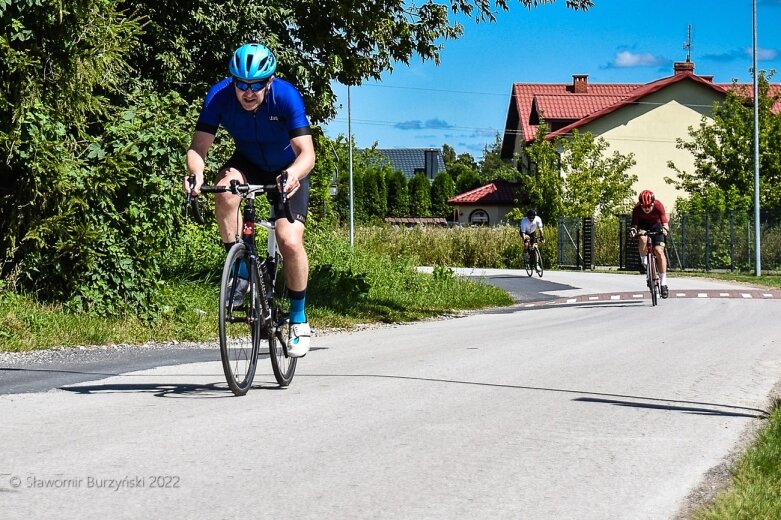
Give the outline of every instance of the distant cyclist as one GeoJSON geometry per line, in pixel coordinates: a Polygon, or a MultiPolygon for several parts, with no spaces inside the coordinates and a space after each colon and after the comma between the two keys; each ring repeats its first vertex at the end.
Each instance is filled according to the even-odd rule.
{"type": "MultiPolygon", "coordinates": [[[[279,184],[280,173],[287,172],[286,189],[294,222],[290,223],[284,218],[276,220],[276,237],[284,262],[285,277],[290,296],[290,335],[288,352],[291,357],[302,357],[308,352],[311,333],[304,309],[308,277],[308,258],[302,242],[309,200],[309,174],[316,162],[312,134],[301,94],[292,84],[274,76],[277,62],[271,50],[259,43],[249,43],[238,48],[230,59],[229,70],[231,75],[211,87],[206,96],[186,158],[187,169],[196,179],[193,193],[197,196],[204,181],[205,158],[221,125],[235,141],[235,152],[219,170],[216,180],[217,185],[229,185],[232,180],[257,184],[279,184]]],[[[216,195],[216,217],[222,240],[227,251],[233,246],[240,230],[237,215],[241,198],[228,192],[216,195]]],[[[238,287],[246,292],[248,274],[239,272],[238,287]]],[[[281,215],[277,196],[270,197],[276,215],[281,215]]],[[[185,177],[184,189],[189,191],[188,181],[185,177]]]]}
{"type": "MultiPolygon", "coordinates": [[[[669,294],[667,282],[665,247],[665,239],[669,233],[669,224],[664,205],[657,199],[651,190],[643,190],[639,196],[639,200],[633,209],[632,214],[630,235],[634,237],[638,235],[638,229],[647,231],[663,233],[651,237],[660,278],[661,292],[661,298],[667,298],[669,294]]],[[[640,272],[645,274],[647,267],[646,263],[647,235],[641,234],[638,240],[638,249],[641,260],[640,272]]]]}
{"type": "Polygon", "coordinates": [[[542,236],[543,228],[543,223],[541,219],[537,214],[536,209],[530,208],[527,212],[525,217],[521,221],[519,227],[519,232],[524,242],[524,251],[528,250],[530,246],[538,241],[544,244],[544,237],[542,236]],[[539,239],[537,233],[539,230],[539,239]]]}

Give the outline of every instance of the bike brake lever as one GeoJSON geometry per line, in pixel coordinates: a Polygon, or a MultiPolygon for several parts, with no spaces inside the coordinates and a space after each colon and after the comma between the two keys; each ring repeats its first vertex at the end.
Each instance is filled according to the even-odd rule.
{"type": "Polygon", "coordinates": [[[291,223],[293,223],[294,219],[292,214],[290,210],[288,196],[286,189],[286,186],[288,175],[287,171],[284,171],[280,176],[280,186],[281,190],[280,195],[280,199],[286,219],[291,223]]]}
{"type": "MultiPolygon", "coordinates": [[[[204,225],[205,222],[200,211],[198,197],[193,195],[192,191],[188,191],[186,201],[184,207],[185,215],[187,215],[188,209],[192,207],[193,216],[194,220],[200,225],[204,225]]],[[[188,178],[188,182],[190,186],[190,190],[194,189],[195,183],[195,176],[191,174],[188,178]]]]}

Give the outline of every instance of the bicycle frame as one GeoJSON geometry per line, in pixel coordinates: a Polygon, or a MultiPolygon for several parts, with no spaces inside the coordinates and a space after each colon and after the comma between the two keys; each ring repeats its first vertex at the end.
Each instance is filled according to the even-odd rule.
{"type": "Polygon", "coordinates": [[[638,232],[638,236],[646,236],[646,278],[647,286],[651,294],[651,298],[652,306],[656,306],[658,302],[658,298],[661,292],[661,287],[658,272],[657,260],[652,239],[652,237],[661,233],[658,231],[647,231],[643,232],[638,232]]]}

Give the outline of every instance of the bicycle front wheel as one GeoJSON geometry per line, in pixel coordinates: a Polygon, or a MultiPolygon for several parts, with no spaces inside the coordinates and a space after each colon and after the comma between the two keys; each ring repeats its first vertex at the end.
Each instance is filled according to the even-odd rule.
{"type": "Polygon", "coordinates": [[[536,260],[535,269],[537,273],[540,278],[543,276],[543,271],[544,273],[542,258],[539,250],[535,248],[535,254],[536,260]]]}
{"type": "MultiPolygon", "coordinates": [[[[273,296],[271,304],[272,329],[268,339],[270,357],[273,371],[278,384],[283,387],[291,383],[296,369],[297,358],[288,357],[287,348],[290,328],[289,315],[289,298],[282,265],[281,255],[276,255],[276,261],[273,267],[273,272],[268,273],[274,281],[273,296]]],[[[267,264],[266,269],[271,270],[267,264]]]]}
{"type": "Polygon", "coordinates": [[[252,262],[244,243],[237,243],[230,249],[225,262],[221,282],[219,304],[219,335],[222,366],[229,387],[236,396],[245,395],[251,386],[255,375],[261,332],[260,300],[257,283],[258,278],[256,265],[252,262]]]}
{"type": "Polygon", "coordinates": [[[524,266],[528,277],[532,276],[534,272],[534,266],[531,259],[532,251],[528,250],[524,252],[524,266]]]}
{"type": "Polygon", "coordinates": [[[656,306],[658,301],[658,293],[657,289],[658,283],[656,279],[656,268],[655,259],[653,254],[649,254],[647,260],[647,283],[649,290],[651,294],[651,300],[652,306],[656,306]]]}

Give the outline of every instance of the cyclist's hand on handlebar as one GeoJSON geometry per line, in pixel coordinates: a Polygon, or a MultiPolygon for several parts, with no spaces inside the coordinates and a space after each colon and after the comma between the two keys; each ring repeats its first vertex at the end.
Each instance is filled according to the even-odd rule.
{"type": "Polygon", "coordinates": [[[667,228],[662,228],[662,233],[664,237],[667,237],[669,233],[669,230],[665,229],[667,228]]]}
{"type": "Polygon", "coordinates": [[[203,225],[204,221],[199,209],[198,196],[200,192],[200,188],[203,182],[203,176],[201,172],[201,175],[191,174],[184,178],[183,185],[184,190],[187,195],[184,205],[184,214],[187,215],[191,212],[193,217],[197,223],[203,225]]]}
{"type": "Polygon", "coordinates": [[[288,222],[292,224],[295,220],[290,209],[289,201],[289,197],[300,187],[300,183],[297,177],[293,176],[291,177],[285,169],[277,178],[277,186],[281,194],[280,199],[285,216],[288,222]],[[291,190],[289,187],[290,185],[290,179],[294,179],[295,188],[291,190]]]}
{"type": "Polygon", "coordinates": [[[637,236],[638,232],[637,228],[633,227],[630,230],[630,237],[634,238],[635,237],[637,236]]]}
{"type": "MultiPolygon", "coordinates": [[[[287,175],[286,180],[284,187],[288,198],[293,196],[300,187],[300,182],[299,178],[295,175],[285,171],[287,175]]],[[[280,190],[282,189],[282,183],[281,179],[282,175],[277,177],[277,184],[280,190]]]]}
{"type": "Polygon", "coordinates": [[[199,174],[190,174],[185,177],[183,183],[183,188],[184,192],[193,196],[198,196],[200,193],[200,189],[203,184],[203,173],[199,174]]]}

